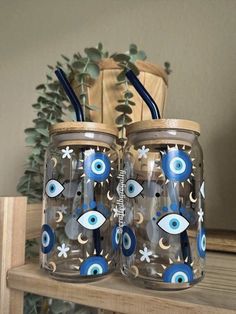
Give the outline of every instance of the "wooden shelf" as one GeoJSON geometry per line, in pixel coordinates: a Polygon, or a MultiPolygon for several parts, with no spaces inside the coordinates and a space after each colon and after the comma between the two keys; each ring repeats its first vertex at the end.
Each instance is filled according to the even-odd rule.
{"type": "Polygon", "coordinates": [[[55,298],[62,299],[89,306],[96,307],[112,311],[131,314],[164,313],[215,313],[236,313],[236,255],[209,252],[207,258],[206,277],[201,283],[189,289],[181,291],[169,292],[154,291],[145,289],[138,288],[130,284],[119,274],[113,274],[99,281],[91,283],[66,283],[57,281],[49,278],[45,272],[39,269],[39,264],[28,264],[10,269],[7,276],[8,286],[13,289],[30,292],[55,298]]]}

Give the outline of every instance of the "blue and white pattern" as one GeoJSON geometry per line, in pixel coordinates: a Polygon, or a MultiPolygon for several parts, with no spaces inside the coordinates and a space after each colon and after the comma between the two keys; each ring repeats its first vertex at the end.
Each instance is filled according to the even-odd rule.
{"type": "Polygon", "coordinates": [[[181,233],[187,229],[189,225],[189,223],[186,218],[185,218],[179,214],[172,213],[174,214],[168,214],[160,219],[157,224],[161,229],[170,234],[176,235],[181,233]]]}
{"type": "Polygon", "coordinates": [[[202,227],[197,236],[197,247],[198,253],[201,258],[204,258],[206,254],[206,238],[205,229],[203,228],[202,227]]]}
{"type": "Polygon", "coordinates": [[[175,149],[176,150],[171,150],[166,153],[163,154],[162,163],[162,169],[166,177],[170,180],[174,181],[183,182],[187,180],[190,176],[192,172],[192,162],[189,155],[185,152],[181,150],[175,149]]]}
{"type": "Polygon", "coordinates": [[[43,226],[42,224],[41,235],[41,250],[44,254],[48,254],[53,248],[55,243],[55,235],[54,231],[48,224],[44,224],[43,226]]]}
{"type": "Polygon", "coordinates": [[[91,180],[98,182],[102,182],[106,180],[109,176],[111,169],[111,164],[109,159],[107,155],[101,152],[97,152],[89,155],[85,158],[84,163],[84,172],[87,177],[91,180]]]}
{"type": "Polygon", "coordinates": [[[127,256],[131,256],[134,252],[136,247],[136,239],[135,235],[130,227],[126,226],[123,227],[122,240],[122,251],[123,255],[127,256]]]}
{"type": "Polygon", "coordinates": [[[87,229],[92,230],[98,229],[99,228],[105,223],[106,219],[106,217],[98,211],[93,210],[89,210],[80,216],[77,220],[81,225],[87,229]]]}
{"type": "Polygon", "coordinates": [[[88,257],[85,261],[83,261],[80,267],[80,275],[83,276],[94,276],[101,275],[108,272],[109,268],[108,269],[108,264],[106,260],[103,256],[90,256],[92,257],[88,257]]]}
{"type": "Polygon", "coordinates": [[[45,190],[46,195],[50,198],[54,198],[61,194],[63,192],[64,188],[62,184],[56,180],[52,179],[48,181],[46,185],[45,190]]]}
{"type": "Polygon", "coordinates": [[[191,267],[187,264],[182,263],[178,263],[176,264],[172,264],[166,268],[163,274],[163,281],[167,283],[174,283],[178,284],[185,283],[189,283],[193,281],[193,272],[191,267]]]}

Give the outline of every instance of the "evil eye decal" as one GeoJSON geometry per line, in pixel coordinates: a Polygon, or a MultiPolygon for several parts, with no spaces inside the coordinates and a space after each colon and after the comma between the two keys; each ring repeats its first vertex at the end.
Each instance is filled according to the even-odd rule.
{"type": "Polygon", "coordinates": [[[201,229],[197,236],[197,247],[198,253],[200,257],[204,258],[206,254],[206,237],[205,230],[203,229],[201,229]]]}
{"type": "Polygon", "coordinates": [[[169,153],[163,155],[162,164],[162,168],[166,177],[170,180],[178,181],[183,182],[187,180],[190,176],[192,171],[192,163],[190,158],[188,154],[181,150],[174,150],[174,151],[167,152],[169,153]]]}
{"type": "Polygon", "coordinates": [[[179,234],[181,233],[188,228],[189,224],[189,223],[186,218],[178,214],[168,214],[159,220],[157,224],[158,224],[159,227],[168,233],[173,234],[179,234]]]}
{"type": "Polygon", "coordinates": [[[95,153],[93,153],[87,156],[84,162],[84,170],[85,174],[89,177],[89,179],[99,182],[101,182],[107,179],[110,173],[111,168],[111,164],[109,159],[106,154],[99,152],[95,153]]]}
{"type": "Polygon", "coordinates": [[[80,269],[80,275],[85,276],[90,276],[101,275],[108,272],[108,264],[105,258],[101,256],[93,256],[89,257],[81,264],[80,269]]]}
{"type": "Polygon", "coordinates": [[[181,284],[182,283],[192,282],[193,278],[193,273],[192,269],[189,265],[180,263],[181,264],[173,264],[166,268],[166,269],[163,275],[163,280],[164,282],[181,284]]]}
{"type": "Polygon", "coordinates": [[[116,225],[115,225],[112,230],[112,247],[115,251],[116,250],[119,248],[120,239],[121,235],[119,231],[119,227],[116,225]]]}
{"type": "Polygon", "coordinates": [[[61,184],[61,183],[53,179],[52,179],[48,181],[46,185],[45,191],[48,197],[53,198],[57,197],[64,189],[64,188],[61,184]]]}
{"type": "Polygon", "coordinates": [[[41,249],[44,254],[48,254],[52,249],[55,243],[55,235],[54,231],[49,225],[45,224],[42,226],[41,235],[41,249]]]}
{"type": "Polygon", "coordinates": [[[126,226],[123,227],[122,240],[122,251],[124,256],[129,256],[133,254],[135,250],[136,246],[136,238],[131,228],[130,228],[126,226]]]}
{"type": "Polygon", "coordinates": [[[102,214],[99,212],[94,210],[90,210],[81,215],[77,220],[81,225],[87,229],[92,230],[93,230],[97,229],[103,225],[106,220],[106,219],[103,214],[102,214]]]}
{"type": "Polygon", "coordinates": [[[127,197],[132,198],[136,197],[137,196],[143,191],[143,187],[136,181],[132,179],[130,179],[126,181],[125,188],[125,193],[127,197]]]}

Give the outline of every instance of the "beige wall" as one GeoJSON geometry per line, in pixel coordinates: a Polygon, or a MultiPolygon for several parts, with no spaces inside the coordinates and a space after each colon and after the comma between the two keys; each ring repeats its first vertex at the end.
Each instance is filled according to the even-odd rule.
{"type": "Polygon", "coordinates": [[[28,1],[24,0],[0,0],[0,161],[0,195],[16,195],[15,185],[23,172],[23,166],[27,151],[25,147],[23,130],[30,125],[35,114],[30,106],[36,99],[35,86],[44,80],[47,64],[52,64],[59,59],[60,53],[71,55],[76,51],[82,51],[84,47],[94,45],[101,40],[110,51],[125,51],[130,43],[134,42],[146,50],[150,61],[161,64],[167,60],[171,61],[174,72],[170,79],[167,114],[170,117],[193,119],[200,122],[202,129],[201,143],[205,153],[205,171],[207,182],[207,223],[208,227],[236,229],[236,203],[234,197],[236,193],[236,94],[235,90],[236,78],[236,0],[194,0],[169,0],[165,1],[143,0],[98,0],[69,0],[28,1]]]}

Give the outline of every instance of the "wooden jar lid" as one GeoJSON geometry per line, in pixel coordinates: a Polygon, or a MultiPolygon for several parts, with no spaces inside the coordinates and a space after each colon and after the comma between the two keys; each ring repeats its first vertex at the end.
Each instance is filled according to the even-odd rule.
{"type": "Polygon", "coordinates": [[[199,136],[200,132],[200,125],[196,122],[188,120],[176,119],[158,119],[156,120],[146,120],[133,123],[127,126],[127,135],[129,135],[133,133],[160,130],[169,130],[171,129],[176,130],[191,131],[197,133],[199,136]]]}
{"type": "Polygon", "coordinates": [[[92,132],[99,133],[103,133],[115,136],[117,137],[118,136],[118,132],[117,128],[107,124],[90,122],[62,122],[52,125],[49,129],[49,133],[50,135],[55,134],[76,133],[87,131],[87,132],[91,131],[92,132]]]}

